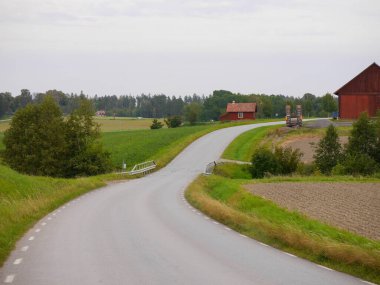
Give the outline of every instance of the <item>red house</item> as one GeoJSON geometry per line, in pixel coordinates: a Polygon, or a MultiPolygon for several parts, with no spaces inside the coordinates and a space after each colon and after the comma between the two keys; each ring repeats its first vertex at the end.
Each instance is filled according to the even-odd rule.
{"type": "Polygon", "coordinates": [[[334,94],[338,95],[339,107],[339,116],[343,119],[356,119],[361,112],[367,111],[370,116],[375,116],[378,109],[380,109],[380,66],[375,63],[373,63],[358,75],[334,93],[334,94]]]}
{"type": "Polygon", "coordinates": [[[233,101],[232,103],[228,103],[227,106],[226,113],[225,113],[220,116],[220,120],[222,121],[241,120],[254,120],[256,117],[257,108],[256,103],[236,103],[233,101]]]}

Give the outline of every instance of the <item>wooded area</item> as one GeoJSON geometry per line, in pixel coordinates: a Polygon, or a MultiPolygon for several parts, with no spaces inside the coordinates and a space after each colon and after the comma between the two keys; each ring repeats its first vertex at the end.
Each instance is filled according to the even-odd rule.
{"type": "Polygon", "coordinates": [[[44,93],[31,93],[28,89],[22,89],[19,95],[15,96],[8,92],[0,93],[0,118],[10,116],[20,108],[24,107],[29,103],[41,103],[43,99],[47,94],[54,98],[64,114],[69,114],[78,107],[81,98],[88,98],[94,104],[95,110],[105,110],[107,116],[130,117],[161,118],[177,115],[187,117],[196,114],[197,121],[219,120],[219,116],[225,112],[227,104],[233,101],[241,103],[248,102],[256,102],[258,107],[256,118],[264,118],[285,117],[285,105],[290,104],[294,110],[296,104],[302,104],[304,117],[315,116],[326,116],[332,112],[337,111],[337,99],[328,93],[321,97],[308,93],[304,94],[301,98],[291,96],[277,95],[253,94],[245,95],[223,90],[214,91],[212,95],[206,96],[200,96],[196,94],[189,96],[179,97],[160,94],[143,94],[135,96],[129,95],[109,95],[89,97],[82,92],[79,94],[68,94],[61,91],[54,90],[50,90],[44,93]]]}

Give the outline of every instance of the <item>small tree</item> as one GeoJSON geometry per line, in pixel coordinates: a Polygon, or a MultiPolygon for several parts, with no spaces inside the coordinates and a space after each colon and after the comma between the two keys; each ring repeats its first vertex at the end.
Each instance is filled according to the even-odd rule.
{"type": "Polygon", "coordinates": [[[349,137],[347,148],[347,153],[352,155],[360,153],[361,154],[366,154],[374,159],[376,155],[376,128],[375,124],[370,121],[367,113],[363,111],[360,115],[358,120],[353,124],[353,128],[349,137]]]}
{"type": "Polygon", "coordinates": [[[296,171],[298,166],[300,162],[300,160],[303,155],[303,153],[298,149],[293,150],[291,147],[284,148],[280,147],[276,147],[275,152],[274,154],[279,166],[279,173],[284,174],[290,174],[296,171]]]}
{"type": "Polygon", "coordinates": [[[186,106],[185,109],[185,116],[186,120],[190,122],[191,125],[194,125],[199,119],[202,109],[202,105],[196,102],[192,102],[192,103],[186,106]]]}
{"type": "Polygon", "coordinates": [[[320,140],[317,146],[314,156],[315,162],[319,170],[324,174],[330,174],[332,170],[338,163],[342,155],[342,148],[339,142],[339,137],[336,128],[331,124],[327,129],[325,136],[320,140]]]}
{"type": "Polygon", "coordinates": [[[152,126],[151,124],[150,129],[161,129],[163,127],[163,123],[158,121],[159,120],[155,119],[152,121],[152,126]]]}
{"type": "Polygon", "coordinates": [[[168,128],[175,128],[181,126],[182,122],[182,118],[179,116],[171,116],[164,120],[168,128]]]}
{"type": "Polygon", "coordinates": [[[255,152],[252,157],[252,165],[250,169],[253,178],[263,178],[266,173],[277,174],[279,171],[279,166],[275,156],[269,149],[265,148],[260,148],[255,151],[255,152]]]}

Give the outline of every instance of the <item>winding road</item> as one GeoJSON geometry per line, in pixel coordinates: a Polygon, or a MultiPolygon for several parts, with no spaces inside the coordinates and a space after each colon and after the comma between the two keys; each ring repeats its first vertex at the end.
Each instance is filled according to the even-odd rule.
{"type": "Polygon", "coordinates": [[[203,172],[207,163],[218,159],[225,148],[239,134],[252,128],[279,123],[266,123],[222,129],[209,134],[199,139],[189,146],[166,167],[146,177],[125,182],[112,184],[87,194],[61,207],[37,223],[18,243],[7,262],[0,270],[0,282],[12,284],[35,285],[79,285],[168,284],[270,284],[309,285],[334,284],[338,285],[365,284],[361,280],[317,265],[267,246],[233,231],[203,215],[189,205],[183,197],[185,188],[198,175],[203,172]]]}

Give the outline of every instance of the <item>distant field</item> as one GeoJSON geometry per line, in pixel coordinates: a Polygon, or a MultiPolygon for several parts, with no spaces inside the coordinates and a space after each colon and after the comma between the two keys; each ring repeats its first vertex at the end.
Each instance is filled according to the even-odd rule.
{"type": "MultiPolygon", "coordinates": [[[[123,131],[128,130],[145,129],[149,129],[153,119],[149,118],[144,118],[140,119],[136,118],[132,118],[116,117],[115,119],[112,117],[95,117],[95,122],[99,123],[101,127],[101,131],[104,132],[123,131]]],[[[159,119],[160,120],[163,124],[163,119],[159,119]]]]}
{"type": "MultiPolygon", "coordinates": [[[[116,117],[115,119],[112,117],[94,117],[96,122],[100,124],[101,130],[103,132],[132,130],[141,129],[149,129],[153,119],[149,118],[141,118],[143,119],[134,118],[116,117]]],[[[4,132],[5,130],[9,128],[10,120],[8,121],[0,121],[0,132],[4,132]]],[[[164,122],[160,118],[159,121],[164,122]]]]}

